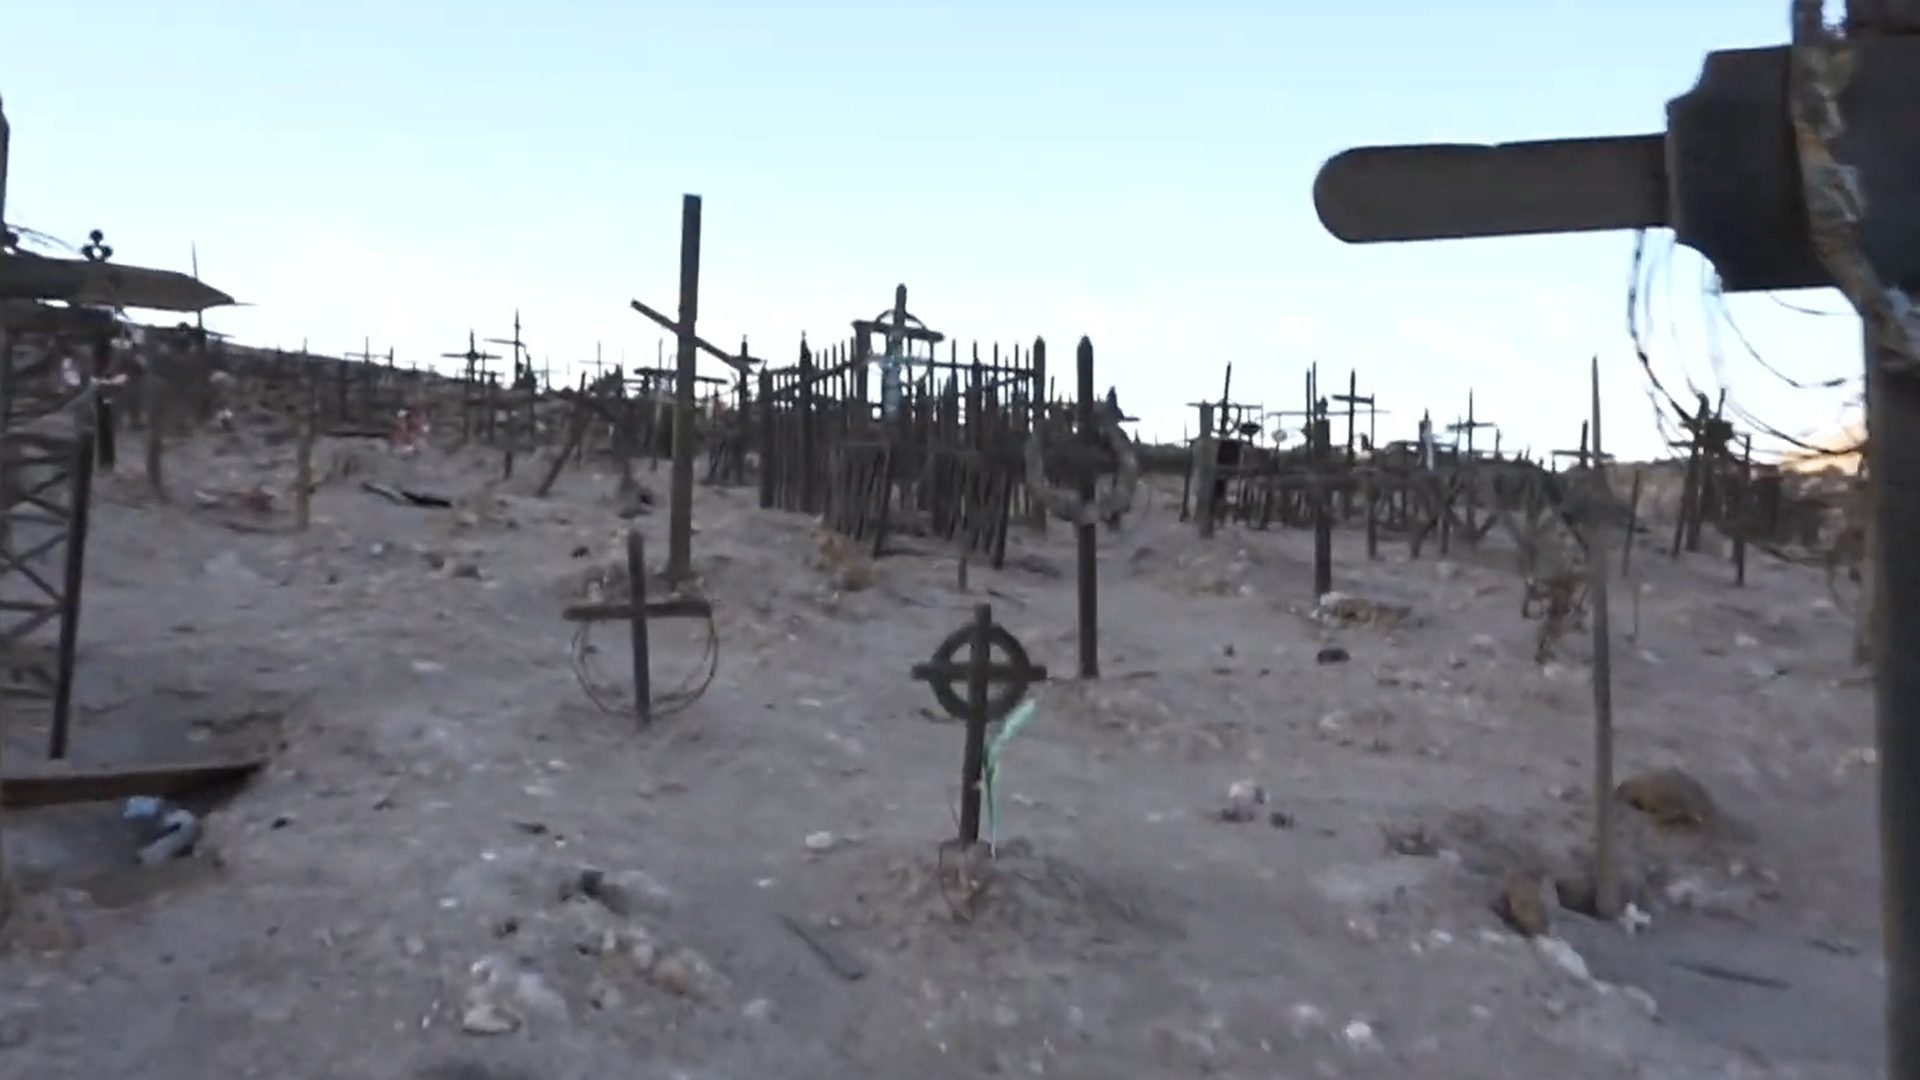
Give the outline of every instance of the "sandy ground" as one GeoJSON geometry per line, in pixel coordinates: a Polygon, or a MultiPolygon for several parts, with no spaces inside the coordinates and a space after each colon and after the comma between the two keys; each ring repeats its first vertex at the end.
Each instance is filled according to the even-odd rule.
{"type": "MultiPolygon", "coordinates": [[[[76,759],[107,763],[272,751],[270,771],[208,814],[195,856],[144,870],[116,805],[11,815],[5,843],[24,893],[0,958],[0,1077],[552,1080],[595,1077],[1855,1077],[1879,1073],[1881,971],[1867,689],[1847,660],[1849,624],[1815,572],[1757,559],[1745,590],[1720,559],[1637,553],[1638,634],[1627,587],[1616,591],[1619,775],[1678,765],[1707,787],[1719,809],[1708,826],[1663,830],[1623,807],[1620,828],[1638,931],[1556,909],[1546,938],[1521,937],[1491,907],[1510,871],[1541,880],[1576,870],[1590,825],[1590,702],[1583,644],[1539,667],[1508,557],[1494,550],[1409,562],[1399,541],[1370,565],[1355,533],[1337,537],[1337,588],[1411,611],[1401,623],[1332,627],[1312,618],[1309,534],[1228,529],[1203,544],[1160,496],[1100,542],[1103,679],[1076,682],[1071,532],[1016,529],[1008,570],[973,569],[967,594],[938,545],[906,537],[871,588],[841,592],[814,564],[813,522],[756,508],[751,490],[699,489],[695,561],[718,612],[719,676],[699,702],[643,731],[622,711],[624,632],[602,627],[592,665],[612,712],[596,707],[577,679],[560,607],[619,560],[623,525],[605,471],[569,472],[551,499],[531,498],[535,468],[483,495],[494,460],[353,450],[365,473],[322,489],[310,533],[290,534],[287,516],[198,506],[191,492],[287,486],[291,453],[207,437],[172,455],[173,504],[153,504],[132,472],[103,481],[90,557],[76,759]],[[908,672],[983,599],[1055,675],[1000,774],[999,855],[979,896],[943,889],[941,843],[953,835],[962,734],[908,672]],[[461,496],[454,510],[399,507],[358,489],[365,477],[461,496]]],[[[667,690],[700,672],[701,625],[660,621],[654,631],[656,684],[667,690]]],[[[16,723],[7,758],[23,768],[44,752],[39,731],[16,723]]],[[[666,553],[663,509],[638,519],[656,559],[666,553]]]]}

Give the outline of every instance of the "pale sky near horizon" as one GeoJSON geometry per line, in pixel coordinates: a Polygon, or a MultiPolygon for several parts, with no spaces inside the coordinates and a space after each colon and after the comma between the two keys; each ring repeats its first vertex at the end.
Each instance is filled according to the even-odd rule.
{"type": "MultiPolygon", "coordinates": [[[[77,243],[100,227],[121,260],[185,269],[195,243],[204,277],[253,306],[210,313],[208,325],[250,342],[333,353],[393,347],[404,364],[464,348],[468,329],[505,338],[517,306],[536,354],[561,371],[595,354],[651,363],[660,333],[626,308],[633,296],[671,313],[676,303],[681,193],[705,198],[699,330],[712,341],[790,363],[802,331],[818,346],[889,305],[896,281],[908,284],[912,312],[956,338],[1008,345],[1044,335],[1065,388],[1076,339],[1094,339],[1100,386],[1114,385],[1148,437],[1178,437],[1233,363],[1234,398],[1297,410],[1305,365],[1317,360],[1327,389],[1358,368],[1361,391],[1380,395],[1382,437],[1408,436],[1424,407],[1442,424],[1475,409],[1501,425],[1507,448],[1571,446],[1587,409],[1586,359],[1601,357],[1609,449],[1643,457],[1658,441],[1625,322],[1631,234],[1378,246],[1343,246],[1318,225],[1309,188],[1320,162],[1347,145],[1642,133],[1662,127],[1664,102],[1690,88],[1708,49],[1778,43],[1786,36],[1786,0],[1289,4],[1281,0],[873,2],[495,0],[304,4],[203,0],[0,1],[0,93],[14,128],[7,220],[77,243]]],[[[1797,391],[1754,361],[1706,301],[1704,263],[1657,233],[1649,345],[1657,374],[1682,397],[1689,378],[1790,433],[1830,437],[1856,390],[1797,391]]],[[[1843,309],[1837,293],[1731,299],[1737,328],[1775,368],[1806,383],[1859,373],[1858,322],[1787,308],[1843,309]]]]}

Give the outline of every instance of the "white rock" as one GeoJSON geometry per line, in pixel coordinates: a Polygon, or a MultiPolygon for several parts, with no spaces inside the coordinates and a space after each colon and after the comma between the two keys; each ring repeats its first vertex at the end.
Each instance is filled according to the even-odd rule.
{"type": "Polygon", "coordinates": [[[1633,903],[1629,902],[1618,918],[1618,923],[1628,934],[1637,934],[1651,925],[1652,917],[1633,903]]]}
{"type": "Polygon", "coordinates": [[[1228,790],[1228,801],[1238,805],[1264,805],[1267,801],[1267,794],[1261,785],[1251,780],[1242,779],[1231,783],[1228,790]]]}
{"type": "Polygon", "coordinates": [[[516,999],[528,1015],[563,1023],[570,1018],[570,1010],[564,998],[549,986],[541,976],[530,972],[522,972],[516,981],[515,992],[516,999]]]}
{"type": "Polygon", "coordinates": [[[497,1035],[510,1033],[519,1027],[521,1021],[492,1001],[469,1001],[462,1013],[461,1026],[463,1031],[477,1035],[497,1035]]]}
{"type": "Polygon", "coordinates": [[[1620,987],[1621,994],[1637,1006],[1650,1018],[1658,1017],[1658,1003],[1651,993],[1640,987],[1631,985],[1624,985],[1620,987]]]}
{"type": "Polygon", "coordinates": [[[1542,936],[1534,939],[1535,946],[1544,958],[1564,972],[1580,980],[1591,980],[1591,975],[1585,960],[1572,945],[1560,938],[1549,936],[1542,936]]]}
{"type": "Polygon", "coordinates": [[[830,831],[818,831],[805,836],[804,845],[808,851],[816,853],[824,853],[834,848],[838,842],[837,837],[830,831]]]}
{"type": "Polygon", "coordinates": [[[1290,1029],[1295,1038],[1305,1038],[1326,1028],[1327,1020],[1323,1011],[1318,1007],[1310,1003],[1297,1003],[1288,1010],[1288,1021],[1290,1029]]]}
{"type": "Polygon", "coordinates": [[[776,1014],[773,1002],[769,999],[763,997],[753,999],[745,1004],[742,1009],[742,1015],[746,1020],[756,1023],[771,1023],[774,1019],[776,1014]]]}
{"type": "Polygon", "coordinates": [[[1378,1052],[1384,1049],[1371,1024],[1363,1020],[1353,1020],[1342,1029],[1342,1040],[1353,1050],[1366,1053],[1378,1052]]]}

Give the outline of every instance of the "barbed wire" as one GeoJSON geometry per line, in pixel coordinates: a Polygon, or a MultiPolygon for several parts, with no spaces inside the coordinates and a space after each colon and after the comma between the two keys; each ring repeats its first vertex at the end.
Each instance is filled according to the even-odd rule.
{"type": "MultiPolygon", "coordinates": [[[[1627,330],[1647,385],[1648,398],[1660,436],[1669,444],[1691,442],[1691,421],[1698,409],[1685,407],[1655,371],[1646,342],[1646,329],[1654,323],[1650,293],[1661,264],[1647,257],[1646,230],[1636,231],[1627,294],[1627,330]]],[[[1845,377],[1825,384],[1804,384],[1785,375],[1764,359],[1727,312],[1717,278],[1707,280],[1703,275],[1703,312],[1708,315],[1709,358],[1720,395],[1720,408],[1762,437],[1783,444],[1801,458],[1842,458],[1862,452],[1865,439],[1839,447],[1825,446],[1788,434],[1731,397],[1722,353],[1718,346],[1711,302],[1717,298],[1728,325],[1752,358],[1776,376],[1803,389],[1833,389],[1848,385],[1845,377]]],[[[1680,374],[1688,392],[1700,399],[1706,395],[1683,366],[1680,374]]],[[[1759,455],[1786,457],[1788,450],[1756,448],[1759,455]]]]}
{"type": "Polygon", "coordinates": [[[52,234],[15,223],[9,222],[6,227],[24,244],[30,242],[37,247],[56,249],[71,255],[79,255],[80,248],[52,234]]]}

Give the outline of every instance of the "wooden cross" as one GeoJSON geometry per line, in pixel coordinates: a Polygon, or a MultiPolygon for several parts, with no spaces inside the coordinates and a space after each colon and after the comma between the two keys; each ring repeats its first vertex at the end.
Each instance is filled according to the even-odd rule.
{"type": "Polygon", "coordinates": [[[1377,436],[1376,395],[1359,395],[1357,389],[1357,370],[1350,370],[1349,388],[1346,394],[1331,394],[1330,401],[1347,405],[1346,459],[1350,465],[1355,460],[1356,412],[1358,406],[1365,406],[1369,416],[1368,445],[1375,445],[1377,436]]]}
{"type": "Polygon", "coordinates": [[[652,720],[652,697],[650,671],[650,651],[647,619],[652,618],[712,618],[711,602],[699,597],[676,596],[650,601],[646,594],[646,569],[643,538],[637,528],[628,531],[626,565],[630,595],[625,602],[580,603],[568,606],[561,615],[566,621],[586,623],[620,621],[629,622],[637,721],[644,727],[652,720]]]}
{"type": "MultiPolygon", "coordinates": [[[[1874,528],[1872,549],[1878,658],[1875,676],[1879,760],[1890,1077],[1920,1077],[1920,576],[1888,556],[1920,528],[1920,374],[1911,320],[1903,318],[1920,283],[1920,101],[1920,0],[1847,0],[1844,38],[1826,28],[1818,0],[1793,0],[1793,45],[1710,52],[1695,87],[1669,103],[1664,134],[1505,144],[1360,148],[1335,156],[1316,177],[1314,197],[1322,224],[1343,241],[1371,242],[1671,227],[1677,240],[1706,256],[1729,292],[1839,286],[1865,322],[1874,528]]],[[[1604,590],[1595,598],[1596,884],[1602,909],[1616,904],[1607,852],[1612,798],[1610,692],[1601,657],[1605,649],[1604,590]]],[[[1592,448],[1601,459],[1597,421],[1592,448]]]]}
{"type": "Polygon", "coordinates": [[[938,701],[949,714],[966,722],[962,772],[962,793],[959,840],[963,847],[978,842],[986,729],[989,724],[1005,718],[1021,701],[1032,684],[1048,678],[1046,667],[1032,664],[1022,644],[1003,626],[994,622],[990,604],[977,605],[970,623],[946,637],[928,662],[914,665],[911,678],[929,683],[938,701]],[[992,653],[996,646],[1007,656],[1003,662],[995,662],[992,653]],[[964,681],[967,696],[963,699],[953,685],[964,681]],[[968,649],[965,661],[955,660],[963,644],[968,649]],[[997,695],[991,692],[996,685],[1001,688],[997,695]]]}

